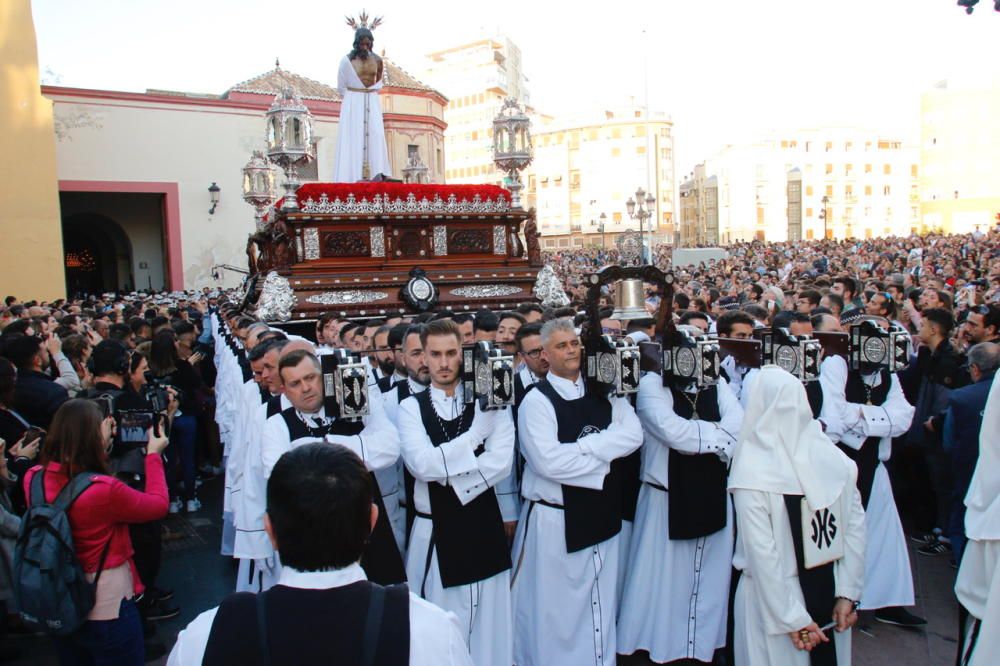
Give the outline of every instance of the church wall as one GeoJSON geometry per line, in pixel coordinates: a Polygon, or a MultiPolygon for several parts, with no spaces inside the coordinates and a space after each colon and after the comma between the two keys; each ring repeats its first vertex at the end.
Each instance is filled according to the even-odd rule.
{"type": "MultiPolygon", "coordinates": [[[[261,96],[258,105],[245,100],[230,103],[222,100],[201,101],[181,97],[175,102],[156,96],[52,87],[45,90],[55,104],[58,162],[58,176],[60,180],[175,183],[178,189],[182,275],[178,281],[187,289],[217,284],[211,279],[211,266],[224,263],[245,267],[245,241],[254,226],[253,209],[242,201],[242,168],[254,149],[264,149],[264,113],[272,98],[261,96]],[[221,189],[220,202],[215,214],[211,216],[208,188],[214,181],[221,189]]],[[[386,121],[388,142],[395,175],[401,179],[408,143],[420,145],[421,155],[435,176],[434,156],[444,131],[426,118],[428,108],[437,112],[431,116],[440,124],[441,105],[423,96],[392,95],[393,105],[406,107],[407,113],[394,112],[386,121]]],[[[332,176],[338,125],[334,116],[315,114],[314,124],[318,155],[317,180],[329,181],[332,176]]],[[[234,286],[243,276],[227,270],[223,286],[234,286]]]]}
{"type": "Polygon", "coordinates": [[[0,107],[0,134],[4,139],[4,158],[0,163],[0,228],[4,241],[0,246],[0,281],[4,295],[11,294],[21,299],[55,299],[65,295],[61,226],[56,178],[56,157],[51,103],[40,94],[36,42],[29,0],[10,0],[0,3],[0,107]]]}

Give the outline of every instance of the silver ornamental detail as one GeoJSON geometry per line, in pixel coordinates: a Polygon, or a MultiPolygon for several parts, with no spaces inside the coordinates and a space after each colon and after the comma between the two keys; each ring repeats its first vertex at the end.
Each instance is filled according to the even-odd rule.
{"type": "Polygon", "coordinates": [[[287,279],[272,270],[267,276],[263,285],[255,314],[261,321],[287,321],[291,316],[291,312],[297,302],[297,298],[287,279]]]}
{"type": "Polygon", "coordinates": [[[447,247],[447,227],[442,225],[433,226],[433,244],[435,256],[445,256],[448,254],[447,247]]]}
{"type": "Polygon", "coordinates": [[[509,285],[495,284],[486,284],[482,285],[474,285],[453,289],[449,292],[455,296],[474,298],[483,298],[509,296],[524,291],[521,288],[509,285]]]}
{"type": "Polygon", "coordinates": [[[389,195],[376,194],[370,199],[364,196],[359,200],[352,194],[348,194],[345,200],[336,195],[331,201],[326,193],[322,193],[317,200],[311,197],[300,203],[302,212],[325,214],[385,214],[435,213],[444,214],[467,213],[504,213],[510,211],[510,203],[504,196],[499,196],[495,199],[488,197],[484,200],[478,193],[471,199],[458,199],[455,194],[450,194],[446,200],[437,195],[430,199],[424,197],[417,199],[415,194],[409,193],[405,199],[399,198],[391,199],[389,195]]]}
{"type": "Polygon", "coordinates": [[[503,225],[493,225],[493,253],[496,255],[507,255],[506,234],[506,227],[503,225]]]}
{"type": "Polygon", "coordinates": [[[570,300],[563,288],[556,274],[550,266],[546,265],[541,270],[538,275],[533,291],[535,297],[539,299],[543,307],[562,307],[569,304],[570,300]]]}
{"type": "Polygon", "coordinates": [[[385,292],[364,290],[340,290],[342,291],[325,292],[321,294],[310,296],[306,298],[307,303],[326,305],[335,305],[369,303],[387,299],[389,295],[385,292]]]}
{"type": "Polygon", "coordinates": [[[317,228],[311,227],[304,229],[303,235],[304,241],[304,259],[311,260],[319,259],[320,255],[319,238],[319,233],[317,228]]]}
{"type": "Polygon", "coordinates": [[[385,247],[384,228],[380,226],[374,226],[370,228],[370,239],[371,257],[385,257],[385,247]]]}

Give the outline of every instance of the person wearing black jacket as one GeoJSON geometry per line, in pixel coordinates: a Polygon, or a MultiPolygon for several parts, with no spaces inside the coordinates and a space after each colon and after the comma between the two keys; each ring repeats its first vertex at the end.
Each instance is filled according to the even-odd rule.
{"type": "Polygon", "coordinates": [[[32,425],[43,428],[48,428],[55,413],[61,405],[69,399],[66,389],[56,383],[47,372],[50,358],[45,348],[42,338],[35,336],[18,336],[6,342],[3,354],[17,367],[18,375],[14,396],[13,407],[32,425]]]}

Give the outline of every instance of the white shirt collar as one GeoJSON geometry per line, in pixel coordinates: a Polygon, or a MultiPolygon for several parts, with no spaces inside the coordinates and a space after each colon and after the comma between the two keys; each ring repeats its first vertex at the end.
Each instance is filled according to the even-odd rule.
{"type": "Polygon", "coordinates": [[[367,580],[366,574],[358,562],[350,564],[345,568],[320,571],[300,571],[284,565],[279,576],[278,584],[293,588],[306,589],[325,589],[341,587],[363,580],[367,580]]]}
{"type": "Polygon", "coordinates": [[[581,397],[585,394],[585,384],[582,372],[578,375],[577,380],[573,381],[558,376],[549,371],[547,378],[549,382],[563,398],[572,400],[581,397]]]}

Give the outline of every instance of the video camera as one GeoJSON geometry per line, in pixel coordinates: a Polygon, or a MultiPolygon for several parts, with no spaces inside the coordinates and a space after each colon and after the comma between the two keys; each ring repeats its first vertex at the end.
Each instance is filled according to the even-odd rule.
{"type": "Polygon", "coordinates": [[[173,389],[177,395],[178,401],[181,395],[180,391],[166,382],[161,378],[155,377],[151,372],[147,371],[144,376],[146,381],[141,390],[141,394],[142,398],[151,404],[154,412],[166,412],[170,401],[170,396],[167,390],[169,388],[173,389]]]}
{"type": "Polygon", "coordinates": [[[462,348],[462,367],[461,371],[466,404],[477,400],[482,411],[503,409],[514,404],[514,357],[491,342],[482,341],[462,348]]]}
{"type": "Polygon", "coordinates": [[[338,348],[327,354],[320,356],[321,370],[323,382],[325,412],[328,416],[349,421],[357,421],[370,414],[367,368],[358,356],[346,349],[338,348]]]}

